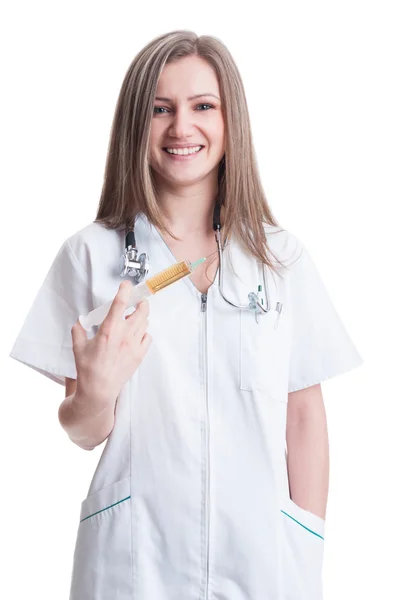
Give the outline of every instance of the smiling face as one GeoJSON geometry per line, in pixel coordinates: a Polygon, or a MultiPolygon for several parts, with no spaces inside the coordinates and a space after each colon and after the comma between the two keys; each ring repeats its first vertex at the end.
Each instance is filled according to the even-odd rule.
{"type": "Polygon", "coordinates": [[[218,165],[224,154],[224,121],[221,106],[220,90],[215,72],[208,62],[197,56],[189,56],[165,65],[158,83],[154,105],[150,136],[150,164],[155,173],[155,178],[166,181],[174,186],[186,186],[211,177],[217,177],[218,165]]]}

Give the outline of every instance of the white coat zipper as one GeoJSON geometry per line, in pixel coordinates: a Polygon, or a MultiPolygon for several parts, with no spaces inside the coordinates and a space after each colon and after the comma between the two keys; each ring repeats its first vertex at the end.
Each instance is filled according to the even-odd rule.
{"type": "Polygon", "coordinates": [[[202,293],[201,296],[201,310],[202,312],[206,312],[207,304],[207,295],[206,293],[202,293]]]}
{"type": "Polygon", "coordinates": [[[206,529],[206,553],[205,566],[206,570],[205,577],[205,587],[203,600],[208,600],[209,568],[209,530],[210,516],[209,512],[210,500],[210,489],[209,482],[210,478],[209,439],[209,417],[208,394],[208,354],[207,331],[207,293],[203,293],[201,296],[201,310],[204,314],[204,353],[205,389],[206,411],[206,499],[205,503],[206,529]]]}

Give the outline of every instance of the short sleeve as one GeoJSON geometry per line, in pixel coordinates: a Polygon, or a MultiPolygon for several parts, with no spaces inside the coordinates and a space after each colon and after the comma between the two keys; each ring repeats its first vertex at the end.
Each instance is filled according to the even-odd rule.
{"type": "Polygon", "coordinates": [[[290,293],[292,316],[292,336],[289,371],[288,393],[311,386],[341,374],[361,365],[363,360],[348,334],[336,310],[317,269],[306,247],[300,242],[300,256],[292,265],[290,293]]]}
{"type": "Polygon", "coordinates": [[[69,240],[66,240],[58,252],[43,283],[40,288],[20,330],[9,356],[43,374],[59,384],[65,385],[65,377],[76,379],[76,371],[72,343],[71,328],[81,314],[85,314],[93,309],[92,298],[86,273],[73,250],[69,240]]]}

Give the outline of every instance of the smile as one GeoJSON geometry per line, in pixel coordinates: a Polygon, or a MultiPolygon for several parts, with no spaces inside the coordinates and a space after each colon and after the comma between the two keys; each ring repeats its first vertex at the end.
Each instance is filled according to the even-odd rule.
{"type": "Polygon", "coordinates": [[[169,154],[171,154],[181,156],[185,156],[189,155],[196,154],[204,147],[200,145],[195,146],[182,148],[180,148],[166,147],[162,149],[169,154]]]}

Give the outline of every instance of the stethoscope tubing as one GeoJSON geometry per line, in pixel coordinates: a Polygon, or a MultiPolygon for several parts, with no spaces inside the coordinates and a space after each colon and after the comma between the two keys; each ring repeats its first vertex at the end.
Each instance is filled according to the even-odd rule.
{"type": "MultiPolygon", "coordinates": [[[[258,314],[265,314],[271,310],[269,288],[264,264],[262,264],[262,274],[266,303],[265,307],[262,305],[256,292],[250,292],[248,295],[249,304],[237,304],[231,301],[226,295],[224,291],[224,269],[223,252],[221,240],[221,221],[220,217],[221,207],[219,202],[216,202],[214,210],[213,223],[213,228],[215,235],[219,260],[218,278],[219,282],[219,292],[224,301],[231,306],[240,310],[249,310],[255,313],[257,321],[258,314]]],[[[127,232],[125,244],[125,251],[120,263],[119,270],[121,276],[128,275],[132,276],[137,283],[141,281],[147,276],[149,269],[149,258],[145,253],[140,255],[137,261],[138,251],[136,247],[134,229],[127,232]]]]}
{"type": "Polygon", "coordinates": [[[249,300],[249,304],[237,304],[228,299],[224,293],[223,280],[224,267],[223,256],[223,251],[221,245],[221,228],[217,228],[215,235],[218,250],[219,262],[219,271],[218,275],[219,283],[219,290],[220,294],[224,300],[226,302],[230,305],[241,310],[255,310],[256,312],[259,310],[263,313],[267,313],[270,309],[270,301],[267,277],[266,277],[264,265],[262,265],[263,280],[266,299],[266,307],[263,307],[259,300],[257,295],[253,292],[248,294],[249,300]]]}

